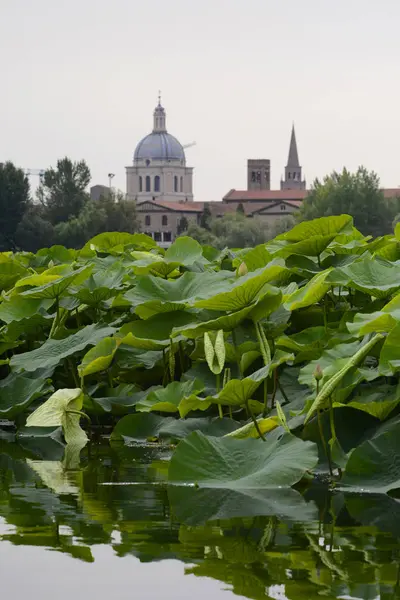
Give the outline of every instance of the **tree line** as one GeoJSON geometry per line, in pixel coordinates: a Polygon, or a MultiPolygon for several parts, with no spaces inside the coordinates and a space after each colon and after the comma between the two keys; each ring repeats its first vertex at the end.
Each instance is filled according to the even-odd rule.
{"type": "Polygon", "coordinates": [[[36,193],[36,198],[32,197],[29,180],[24,171],[10,162],[0,164],[0,251],[23,250],[35,252],[42,247],[58,244],[79,249],[93,236],[106,231],[124,231],[132,233],[141,230],[137,217],[135,204],[126,200],[121,192],[111,192],[96,202],[92,201],[87,189],[91,179],[90,169],[84,160],[73,162],[69,157],[58,160],[56,168],[50,168],[45,171],[36,193]]]}
{"type": "MultiPolygon", "coordinates": [[[[58,244],[79,249],[93,236],[106,231],[123,231],[131,233],[140,231],[140,223],[137,216],[135,203],[126,200],[122,192],[112,192],[96,202],[92,201],[87,190],[91,178],[90,169],[84,160],[76,162],[67,157],[58,161],[56,167],[46,170],[34,198],[32,197],[29,180],[24,171],[10,162],[0,163],[0,251],[17,250],[36,251],[42,247],[58,244]]],[[[243,205],[239,204],[235,213],[218,218],[213,217],[210,208],[206,205],[199,224],[189,223],[184,217],[180,223],[177,235],[190,235],[201,243],[219,247],[248,247],[260,244],[291,228],[296,222],[345,213],[353,216],[355,225],[364,235],[380,236],[391,233],[395,224],[400,220],[400,197],[387,200],[382,192],[378,176],[373,172],[361,167],[354,174],[345,169],[340,173],[334,172],[323,179],[314,181],[299,211],[292,216],[286,216],[271,224],[245,216],[243,205]]]]}
{"type": "Polygon", "coordinates": [[[355,226],[365,235],[376,237],[392,233],[395,225],[400,219],[400,188],[398,198],[386,199],[380,185],[379,176],[361,166],[354,174],[345,169],[341,173],[333,172],[322,180],[316,179],[312,185],[299,211],[289,216],[284,217],[272,223],[262,222],[256,218],[245,217],[243,205],[239,204],[235,213],[228,214],[220,218],[213,217],[209,208],[206,206],[199,225],[185,221],[180,227],[181,232],[194,238],[202,244],[208,244],[218,248],[231,247],[250,247],[263,243],[292,228],[295,223],[334,215],[348,214],[353,217],[355,226]]]}

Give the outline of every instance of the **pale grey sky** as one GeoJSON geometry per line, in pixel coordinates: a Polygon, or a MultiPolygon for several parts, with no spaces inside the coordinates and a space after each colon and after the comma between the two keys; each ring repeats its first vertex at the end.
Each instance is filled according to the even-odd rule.
{"type": "Polygon", "coordinates": [[[308,182],[344,165],[353,170],[361,164],[377,171],[384,187],[400,186],[400,165],[398,145],[400,138],[400,0],[151,0],[0,0],[1,91],[0,96],[0,161],[10,159],[25,168],[46,168],[65,154],[74,159],[85,158],[91,169],[94,183],[107,183],[107,172],[115,172],[115,184],[125,191],[125,166],[131,163],[135,145],[152,128],[152,112],[161,88],[169,131],[183,143],[197,141],[197,145],[187,151],[188,164],[195,167],[195,200],[219,200],[231,188],[246,188],[246,158],[270,158],[272,162],[272,187],[277,188],[287,157],[291,125],[295,120],[300,159],[308,182]]]}

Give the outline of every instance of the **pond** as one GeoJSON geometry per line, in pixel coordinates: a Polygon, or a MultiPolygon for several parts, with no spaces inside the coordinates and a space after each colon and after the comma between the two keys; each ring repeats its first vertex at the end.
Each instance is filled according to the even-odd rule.
{"type": "Polygon", "coordinates": [[[10,599],[28,597],[35,600],[82,598],[149,599],[209,599],[250,598],[297,599],[330,598],[391,599],[400,598],[400,510],[396,498],[333,494],[322,484],[311,489],[231,493],[227,491],[168,486],[165,481],[170,449],[161,450],[156,446],[111,447],[106,442],[86,447],[80,455],[50,439],[39,443],[27,438],[16,443],[0,440],[0,568],[3,597],[10,599]]]}

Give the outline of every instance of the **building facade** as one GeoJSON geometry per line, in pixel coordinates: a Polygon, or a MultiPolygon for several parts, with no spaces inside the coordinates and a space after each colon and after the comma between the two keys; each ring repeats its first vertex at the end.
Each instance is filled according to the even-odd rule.
{"type": "Polygon", "coordinates": [[[127,198],[139,203],[149,201],[193,202],[193,168],[187,166],[184,148],[178,140],[167,131],[166,124],[166,113],[160,99],[153,113],[153,131],[139,142],[135,150],[133,158],[133,165],[126,167],[127,187],[127,198]]]}

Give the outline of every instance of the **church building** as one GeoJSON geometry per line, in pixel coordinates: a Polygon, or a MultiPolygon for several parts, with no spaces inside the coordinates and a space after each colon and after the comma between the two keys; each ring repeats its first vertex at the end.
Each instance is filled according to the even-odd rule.
{"type": "Polygon", "coordinates": [[[127,198],[138,202],[151,201],[193,202],[193,168],[187,166],[184,148],[180,142],[166,130],[166,112],[159,97],[159,101],[153,113],[153,131],[141,140],[136,147],[133,158],[133,165],[126,167],[127,185],[127,198]]]}

